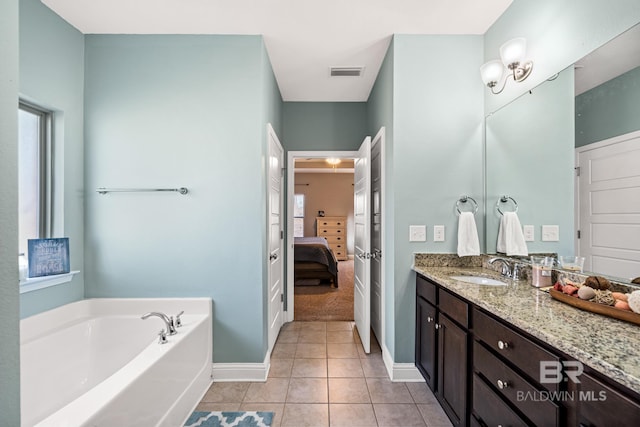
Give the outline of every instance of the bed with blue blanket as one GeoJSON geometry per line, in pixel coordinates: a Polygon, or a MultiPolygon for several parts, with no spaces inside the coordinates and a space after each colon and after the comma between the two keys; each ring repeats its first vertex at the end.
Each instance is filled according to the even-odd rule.
{"type": "Polygon", "coordinates": [[[303,284],[310,284],[314,282],[305,279],[319,279],[315,284],[324,283],[330,283],[333,287],[338,287],[338,263],[327,241],[324,237],[296,237],[294,243],[294,276],[296,285],[303,284]]]}

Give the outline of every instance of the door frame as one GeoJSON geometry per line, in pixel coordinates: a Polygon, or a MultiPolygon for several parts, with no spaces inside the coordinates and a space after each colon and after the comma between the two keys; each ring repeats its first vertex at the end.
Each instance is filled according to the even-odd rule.
{"type": "Polygon", "coordinates": [[[293,246],[294,242],[293,231],[294,226],[293,207],[292,201],[295,193],[295,176],[294,165],[295,159],[302,158],[317,158],[322,159],[331,157],[340,158],[356,158],[358,155],[358,151],[289,151],[287,154],[287,173],[286,190],[287,210],[286,219],[287,229],[285,247],[286,245],[286,282],[285,289],[287,304],[285,321],[289,322],[294,320],[294,294],[293,290],[294,282],[294,273],[293,246]]]}

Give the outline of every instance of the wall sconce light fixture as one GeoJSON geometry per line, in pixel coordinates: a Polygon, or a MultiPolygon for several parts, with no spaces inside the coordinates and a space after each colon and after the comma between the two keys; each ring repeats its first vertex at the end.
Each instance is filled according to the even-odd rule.
{"type": "Polygon", "coordinates": [[[533,65],[532,61],[525,59],[526,49],[526,38],[515,38],[503,44],[500,49],[501,60],[493,60],[486,63],[480,67],[481,78],[484,84],[488,86],[493,94],[498,94],[502,92],[510,75],[512,76],[514,81],[518,82],[522,82],[530,75],[533,65]],[[496,92],[494,89],[502,79],[505,72],[505,66],[511,74],[506,75],[500,89],[496,92]]]}

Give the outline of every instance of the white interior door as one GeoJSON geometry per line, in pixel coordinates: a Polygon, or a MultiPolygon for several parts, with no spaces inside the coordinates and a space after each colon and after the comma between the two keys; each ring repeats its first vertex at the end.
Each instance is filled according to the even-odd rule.
{"type": "Polygon", "coordinates": [[[371,189],[371,137],[366,137],[358,152],[354,167],[354,220],[355,234],[354,248],[355,252],[354,265],[354,317],[357,329],[365,352],[370,353],[371,292],[370,277],[371,253],[370,254],[371,213],[370,199],[371,189]]]}
{"type": "Polygon", "coordinates": [[[268,236],[269,246],[268,281],[269,289],[268,296],[269,300],[268,309],[268,338],[269,350],[273,348],[283,321],[283,258],[282,208],[283,168],[283,149],[271,125],[267,125],[268,143],[268,223],[269,229],[268,236]]]}
{"type": "Polygon", "coordinates": [[[579,254],[585,257],[585,270],[629,279],[640,276],[640,131],[579,148],[577,152],[577,162],[581,172],[578,179],[579,195],[580,226],[579,254]]]}
{"type": "Polygon", "coordinates": [[[383,213],[382,207],[383,179],[383,151],[385,131],[383,127],[372,140],[371,157],[371,251],[372,255],[371,262],[371,328],[379,343],[383,343],[383,328],[382,324],[383,314],[383,290],[382,286],[383,270],[382,256],[383,238],[382,223],[383,213]]]}

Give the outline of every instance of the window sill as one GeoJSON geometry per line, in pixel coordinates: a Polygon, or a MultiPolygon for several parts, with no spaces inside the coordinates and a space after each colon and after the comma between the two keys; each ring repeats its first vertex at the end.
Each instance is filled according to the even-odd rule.
{"type": "Polygon", "coordinates": [[[70,282],[75,274],[79,273],[79,271],[71,271],[71,272],[63,274],[39,277],[30,278],[24,279],[20,281],[20,294],[26,293],[65,283],[70,282]]]}

